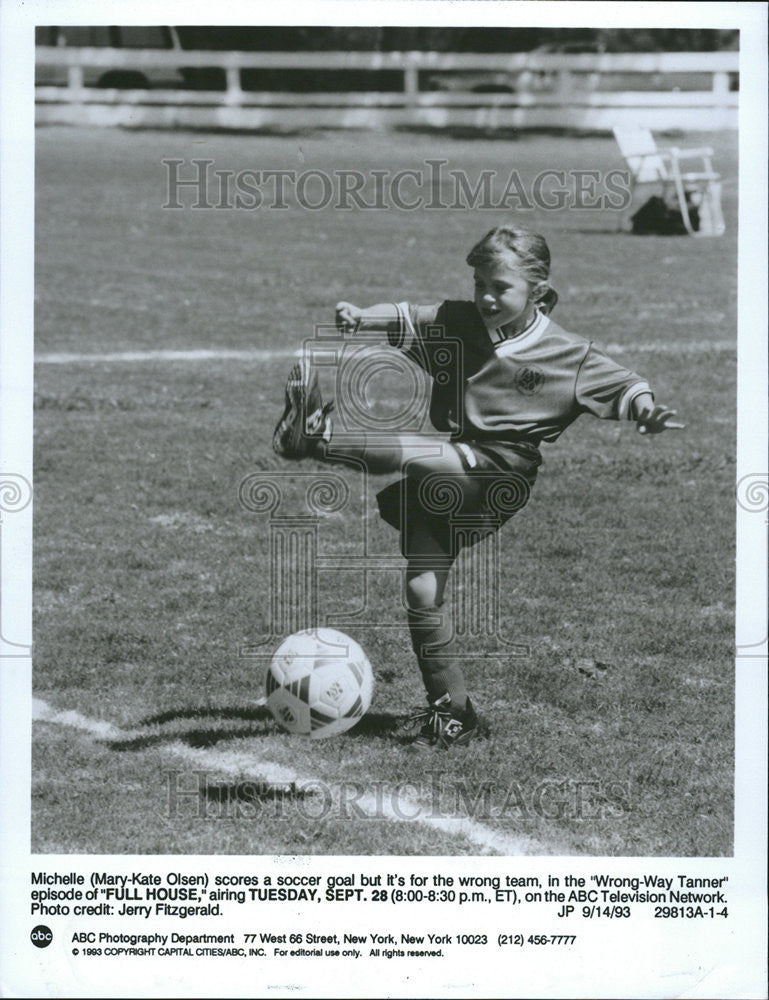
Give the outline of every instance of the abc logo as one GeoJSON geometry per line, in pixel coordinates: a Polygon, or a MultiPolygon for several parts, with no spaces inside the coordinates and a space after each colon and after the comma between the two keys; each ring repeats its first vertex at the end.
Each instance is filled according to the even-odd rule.
{"type": "Polygon", "coordinates": [[[47,947],[51,944],[53,937],[52,932],[49,927],[42,925],[38,925],[31,931],[30,938],[31,942],[38,948],[43,948],[47,947]]]}

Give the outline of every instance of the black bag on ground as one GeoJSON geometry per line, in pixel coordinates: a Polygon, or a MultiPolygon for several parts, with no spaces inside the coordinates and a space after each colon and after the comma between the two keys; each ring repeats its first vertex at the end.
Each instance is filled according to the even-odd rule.
{"type": "MultiPolygon", "coordinates": [[[[656,234],[661,235],[683,235],[687,232],[680,209],[671,207],[661,196],[651,196],[631,217],[633,234],[642,235],[656,234]]],[[[689,204],[688,207],[690,220],[693,228],[696,232],[699,227],[699,216],[696,206],[689,204]]]]}

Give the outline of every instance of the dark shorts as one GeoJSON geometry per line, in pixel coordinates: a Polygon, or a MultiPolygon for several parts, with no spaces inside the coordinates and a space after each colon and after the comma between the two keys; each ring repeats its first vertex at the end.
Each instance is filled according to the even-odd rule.
{"type": "Polygon", "coordinates": [[[473,545],[495,532],[527,503],[541,460],[537,449],[526,450],[498,442],[455,441],[452,445],[461,457],[466,472],[461,475],[431,474],[419,480],[407,476],[389,485],[377,494],[380,517],[401,533],[401,552],[407,558],[424,553],[419,539],[428,533],[448,559],[454,559],[462,549],[473,545]]]}

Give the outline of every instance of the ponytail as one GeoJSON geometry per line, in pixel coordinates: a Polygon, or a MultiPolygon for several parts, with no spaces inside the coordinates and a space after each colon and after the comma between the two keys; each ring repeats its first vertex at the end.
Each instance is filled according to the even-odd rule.
{"type": "Polygon", "coordinates": [[[542,283],[542,285],[535,289],[534,298],[535,304],[539,311],[546,315],[550,314],[557,304],[559,296],[555,289],[550,285],[546,283],[542,283]]]}

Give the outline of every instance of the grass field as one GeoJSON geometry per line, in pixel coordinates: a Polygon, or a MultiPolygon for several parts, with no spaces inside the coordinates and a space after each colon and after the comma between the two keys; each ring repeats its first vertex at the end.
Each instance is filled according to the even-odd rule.
{"type": "MultiPolygon", "coordinates": [[[[530,505],[500,535],[500,624],[529,653],[469,660],[470,687],[489,730],[464,752],[419,758],[407,752],[395,724],[422,696],[400,603],[397,571],[371,578],[367,600],[371,617],[393,627],[344,627],[367,650],[378,678],[371,713],[349,734],[321,743],[281,735],[262,706],[264,664],[238,652],[268,631],[271,597],[268,519],[239,504],[238,484],[255,469],[275,469],[269,443],[292,353],[343,297],[364,304],[393,299],[423,302],[471,295],[465,252],[501,215],[480,210],[356,211],[166,209],[164,158],[209,157],[222,169],[410,169],[437,155],[473,177],[484,168],[531,178],[544,168],[613,170],[621,165],[612,140],[538,135],[476,141],[421,135],[334,134],[279,137],[50,129],[37,133],[34,690],[40,703],[33,741],[33,850],[44,852],[356,854],[581,853],[596,855],[729,855],[733,847],[733,515],[736,324],[736,136],[688,136],[680,145],[712,143],[723,176],[727,234],[721,239],[634,237],[617,232],[614,211],[523,211],[518,218],[549,237],[560,325],[614,346],[613,355],[649,378],[660,400],[675,403],[688,429],[647,441],[627,426],[583,418],[550,448],[530,505]],[[161,349],[261,351],[241,358],[107,360],[100,355],[161,349]]],[[[339,468],[351,487],[351,518],[330,513],[319,526],[323,553],[357,552],[365,523],[372,552],[395,556],[396,534],[369,513],[379,477],[366,484],[339,468]]],[[[321,614],[357,609],[363,585],[361,572],[321,573],[321,614]]],[[[287,479],[285,512],[300,512],[302,481],[287,479]]],[[[383,382],[372,405],[387,406],[402,388],[383,382]]]]}

